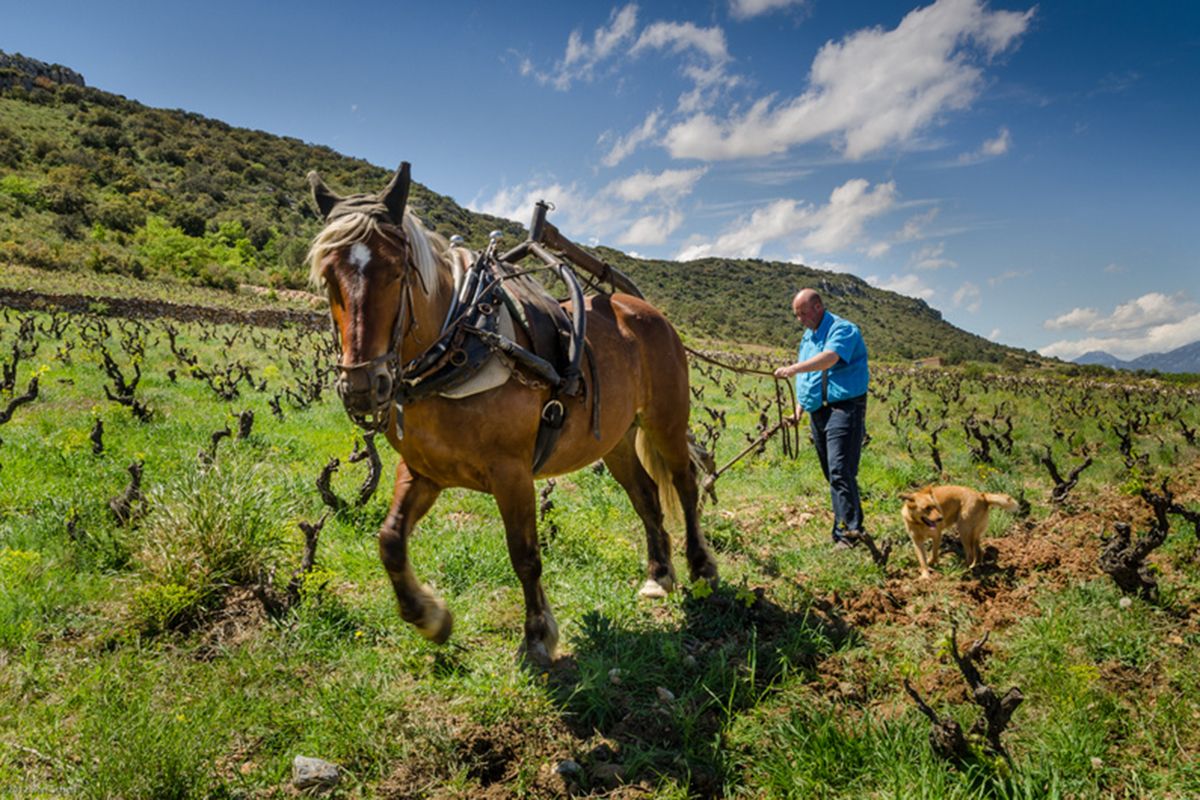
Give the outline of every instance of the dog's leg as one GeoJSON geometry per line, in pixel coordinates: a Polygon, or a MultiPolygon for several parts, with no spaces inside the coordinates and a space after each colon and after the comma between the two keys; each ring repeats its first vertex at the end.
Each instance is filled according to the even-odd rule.
{"type": "Polygon", "coordinates": [[[923,579],[930,579],[930,573],[924,548],[923,540],[914,535],[910,532],[910,539],[912,542],[916,553],[917,559],[920,569],[920,577],[923,579]]]}
{"type": "Polygon", "coordinates": [[[982,561],[982,550],[981,543],[983,535],[987,529],[987,519],[986,514],[982,520],[974,524],[973,528],[967,531],[960,531],[964,546],[964,556],[966,560],[968,570],[974,570],[982,561]]]}
{"type": "Polygon", "coordinates": [[[942,529],[939,527],[934,529],[931,535],[932,545],[932,551],[928,564],[935,567],[939,560],[942,542],[942,529]]]}

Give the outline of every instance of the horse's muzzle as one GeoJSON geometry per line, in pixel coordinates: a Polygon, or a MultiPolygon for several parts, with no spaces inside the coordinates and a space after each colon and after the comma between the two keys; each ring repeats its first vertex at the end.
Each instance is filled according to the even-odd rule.
{"type": "Polygon", "coordinates": [[[387,363],[377,363],[372,365],[340,369],[340,373],[335,383],[335,387],[347,411],[352,415],[373,415],[387,411],[393,399],[393,377],[387,363]]]}

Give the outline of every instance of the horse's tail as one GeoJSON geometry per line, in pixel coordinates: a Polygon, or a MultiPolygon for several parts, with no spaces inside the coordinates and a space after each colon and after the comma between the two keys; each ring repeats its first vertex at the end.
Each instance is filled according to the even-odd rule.
{"type": "Polygon", "coordinates": [[[643,467],[652,478],[657,487],[661,506],[667,522],[677,530],[683,525],[683,508],[678,492],[675,487],[672,475],[665,458],[651,443],[642,428],[638,426],[635,437],[635,449],[637,456],[643,467]]]}

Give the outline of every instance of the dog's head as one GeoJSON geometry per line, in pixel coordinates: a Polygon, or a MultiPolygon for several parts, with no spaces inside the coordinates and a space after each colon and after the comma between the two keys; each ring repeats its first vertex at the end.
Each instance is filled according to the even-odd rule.
{"type": "Polygon", "coordinates": [[[904,493],[899,496],[904,502],[904,513],[907,518],[932,530],[936,530],[943,521],[944,516],[932,492],[927,488],[911,493],[904,493]]]}

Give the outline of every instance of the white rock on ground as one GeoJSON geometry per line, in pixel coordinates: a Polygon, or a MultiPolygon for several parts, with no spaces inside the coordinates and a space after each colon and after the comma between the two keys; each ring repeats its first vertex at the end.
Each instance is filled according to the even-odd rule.
{"type": "Polygon", "coordinates": [[[316,758],[298,755],[294,758],[292,782],[297,789],[304,789],[318,786],[333,787],[340,781],[340,768],[335,764],[316,758]]]}

